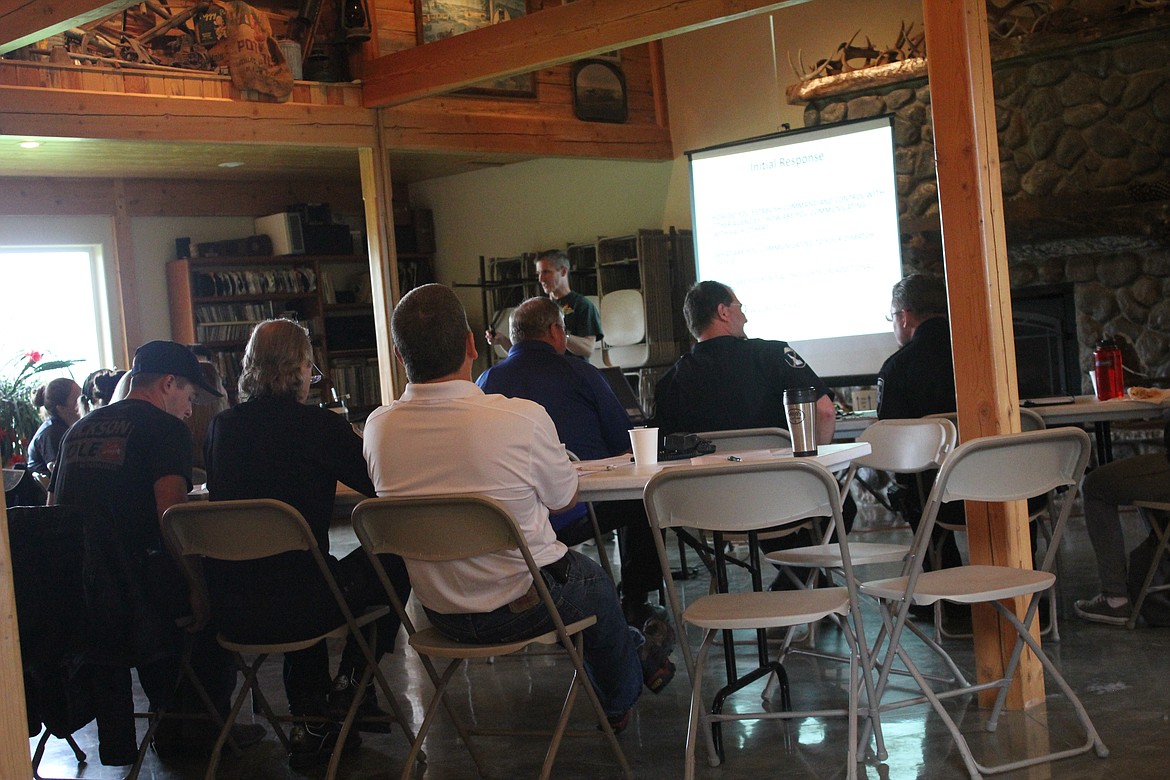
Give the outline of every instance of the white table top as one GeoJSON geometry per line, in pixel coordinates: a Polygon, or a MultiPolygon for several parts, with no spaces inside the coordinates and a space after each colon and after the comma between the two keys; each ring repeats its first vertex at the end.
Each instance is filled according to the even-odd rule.
{"type": "MultiPolygon", "coordinates": [[[[1092,395],[1074,397],[1073,403],[1042,406],[1030,406],[1026,407],[1040,415],[1047,425],[1083,424],[1132,420],[1155,419],[1170,414],[1170,405],[1124,398],[1099,401],[1092,395]]],[[[853,439],[877,419],[873,416],[843,418],[836,421],[835,439],[853,439]]]]}
{"type": "MultiPolygon", "coordinates": [[[[734,454],[746,463],[793,457],[791,449],[757,450],[732,453],[721,453],[685,460],[661,462],[652,466],[635,466],[628,455],[605,459],[579,462],[575,465],[580,475],[579,488],[581,501],[595,502],[611,500],[641,499],[645,485],[653,475],[665,469],[687,467],[693,465],[731,464],[727,455],[734,454]]],[[[809,458],[832,470],[844,469],[855,458],[869,454],[872,450],[867,442],[850,442],[818,446],[818,455],[809,458]]]]}

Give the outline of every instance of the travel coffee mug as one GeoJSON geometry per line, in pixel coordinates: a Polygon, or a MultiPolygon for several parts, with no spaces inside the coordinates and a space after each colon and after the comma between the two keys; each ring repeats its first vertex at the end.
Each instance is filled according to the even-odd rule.
{"type": "Polygon", "coordinates": [[[817,454],[816,431],[816,411],[817,391],[814,387],[785,389],[783,399],[788,427],[792,440],[793,452],[795,456],[813,456],[817,454]]]}

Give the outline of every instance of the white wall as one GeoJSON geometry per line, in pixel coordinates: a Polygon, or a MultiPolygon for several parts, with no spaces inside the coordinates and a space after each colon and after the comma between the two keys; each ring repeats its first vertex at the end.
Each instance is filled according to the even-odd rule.
{"type": "MultiPolygon", "coordinates": [[[[132,220],[131,227],[139,314],[143,342],[158,339],[171,339],[171,332],[165,267],[167,262],[176,259],[175,238],[190,237],[193,243],[246,237],[254,234],[252,218],[248,217],[140,217],[132,220]]],[[[137,345],[129,345],[132,351],[137,345]]]]}

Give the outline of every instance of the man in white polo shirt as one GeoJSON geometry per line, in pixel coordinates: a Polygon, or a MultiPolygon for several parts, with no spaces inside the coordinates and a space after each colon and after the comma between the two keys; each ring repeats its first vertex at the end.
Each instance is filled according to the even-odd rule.
{"type": "MultiPolygon", "coordinates": [[[[379,497],[474,493],[498,500],[514,515],[566,624],[595,614],[598,622],[584,633],[584,658],[599,698],[616,731],[624,727],[644,681],[655,692],[667,684],[675,669],[666,655],[670,647],[646,646],[640,632],[627,626],[612,582],[593,560],[560,544],[548,519],[549,513],[575,505],[578,479],[546,411],[532,401],[485,394],[471,380],[472,364],[478,353],[462,306],[451,289],[432,283],[409,292],[393,311],[392,333],[396,355],[405,367],[409,383],[401,399],[370,414],[364,433],[364,449],[372,480],[379,497]]],[[[456,641],[512,641],[552,630],[551,618],[535,596],[527,568],[518,553],[498,553],[458,562],[406,562],[414,590],[435,628],[456,641]]]]}

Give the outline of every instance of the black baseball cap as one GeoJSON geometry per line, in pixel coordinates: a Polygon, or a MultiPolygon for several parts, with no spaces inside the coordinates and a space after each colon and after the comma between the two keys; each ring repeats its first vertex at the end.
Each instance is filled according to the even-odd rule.
{"type": "Polygon", "coordinates": [[[199,388],[202,394],[211,397],[206,399],[223,397],[218,390],[207,383],[197,358],[188,347],[173,341],[155,340],[142,345],[135,352],[132,367],[129,373],[131,377],[141,374],[173,375],[184,378],[199,388]]]}

